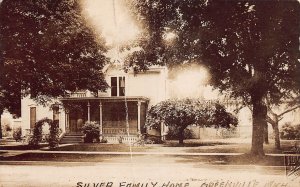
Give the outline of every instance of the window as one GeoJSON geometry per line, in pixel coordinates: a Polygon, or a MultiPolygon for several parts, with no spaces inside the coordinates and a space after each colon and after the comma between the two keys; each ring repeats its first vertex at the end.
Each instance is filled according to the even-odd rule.
{"type": "Polygon", "coordinates": [[[55,106],[52,108],[53,112],[53,120],[59,120],[59,107],[57,106],[55,106]]]}
{"type": "Polygon", "coordinates": [[[117,90],[118,86],[117,85],[117,77],[111,77],[111,96],[117,96],[117,92],[118,94],[117,90]]]}
{"type": "Polygon", "coordinates": [[[30,128],[34,128],[35,122],[36,124],[36,107],[30,107],[30,128]]]}
{"type": "Polygon", "coordinates": [[[119,96],[125,96],[125,77],[119,77],[119,96]]]}
{"type": "Polygon", "coordinates": [[[121,77],[111,77],[111,96],[125,96],[125,77],[123,76],[121,77]]]}

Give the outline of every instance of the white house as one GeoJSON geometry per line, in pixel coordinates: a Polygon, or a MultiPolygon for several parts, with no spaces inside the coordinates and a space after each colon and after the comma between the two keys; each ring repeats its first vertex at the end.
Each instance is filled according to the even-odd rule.
{"type": "Polygon", "coordinates": [[[94,94],[88,91],[80,91],[70,94],[69,97],[60,98],[56,100],[49,106],[41,106],[28,97],[24,98],[21,103],[22,123],[23,133],[28,133],[29,129],[33,128],[36,121],[46,117],[55,120],[59,120],[59,126],[65,134],[80,134],[82,125],[86,122],[95,121],[100,124],[101,134],[107,137],[112,137],[121,133],[126,134],[129,125],[129,134],[136,137],[139,134],[145,132],[145,122],[148,106],[153,105],[161,101],[168,99],[167,92],[167,69],[164,67],[151,67],[148,71],[136,73],[132,71],[125,73],[121,67],[112,65],[105,69],[106,80],[110,87],[106,92],[101,92],[94,94]],[[64,108],[60,105],[56,105],[56,103],[64,103],[64,108]]]}

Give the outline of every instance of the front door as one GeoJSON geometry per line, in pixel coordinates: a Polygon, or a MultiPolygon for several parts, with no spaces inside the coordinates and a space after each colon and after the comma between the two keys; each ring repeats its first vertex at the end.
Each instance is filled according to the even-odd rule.
{"type": "Polygon", "coordinates": [[[83,125],[85,120],[84,119],[82,114],[81,113],[73,112],[75,113],[71,113],[70,118],[70,124],[69,126],[70,132],[74,132],[79,133],[81,132],[81,129],[83,125]]]}

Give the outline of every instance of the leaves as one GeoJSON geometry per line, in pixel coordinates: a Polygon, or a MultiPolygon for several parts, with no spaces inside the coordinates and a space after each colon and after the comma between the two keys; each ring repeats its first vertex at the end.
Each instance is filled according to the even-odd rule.
{"type": "Polygon", "coordinates": [[[210,101],[204,101],[193,99],[186,98],[188,99],[172,99],[161,102],[150,108],[147,114],[146,125],[148,126],[152,126],[155,128],[159,128],[161,123],[165,123],[165,125],[183,129],[190,125],[197,125],[211,127],[230,127],[230,125],[237,126],[237,118],[230,113],[226,112],[225,108],[221,104],[210,101]]]}
{"type": "MultiPolygon", "coordinates": [[[[15,93],[15,100],[20,98],[29,94],[34,98],[38,99],[45,95],[51,97],[65,96],[69,91],[75,91],[81,89],[88,89],[94,92],[100,90],[104,91],[107,87],[107,84],[102,73],[102,69],[107,60],[104,54],[106,51],[103,40],[100,36],[96,36],[93,31],[87,26],[86,21],[82,16],[79,1],[67,0],[53,0],[49,1],[43,0],[38,1],[32,0],[25,1],[19,0],[4,0],[0,5],[0,16],[1,64],[1,92],[15,93]]],[[[7,102],[6,107],[9,107],[9,102],[7,102]]],[[[4,93],[6,99],[7,94],[4,93]]]]}
{"type": "Polygon", "coordinates": [[[270,94],[274,101],[278,101],[283,97],[288,97],[292,91],[299,92],[299,69],[299,32],[300,4],[296,1],[283,2],[279,1],[250,1],[233,1],[213,0],[193,1],[189,0],[175,1],[155,0],[146,2],[136,1],[132,5],[132,13],[138,17],[138,21],[145,25],[145,30],[139,44],[142,50],[133,54],[128,60],[129,65],[142,70],[153,64],[167,65],[171,67],[178,64],[191,63],[198,63],[207,67],[212,75],[211,84],[223,91],[229,92],[232,97],[237,98],[263,97],[270,94]],[[162,36],[169,31],[176,32],[176,37],[169,46],[162,36]]]}

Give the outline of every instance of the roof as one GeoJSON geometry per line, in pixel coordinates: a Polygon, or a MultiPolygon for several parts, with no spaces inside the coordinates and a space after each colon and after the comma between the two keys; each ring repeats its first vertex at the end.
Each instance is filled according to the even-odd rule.
{"type": "Polygon", "coordinates": [[[68,97],[60,98],[60,101],[91,101],[108,102],[119,102],[132,101],[149,102],[149,98],[141,96],[112,96],[110,97],[68,97]]]}

